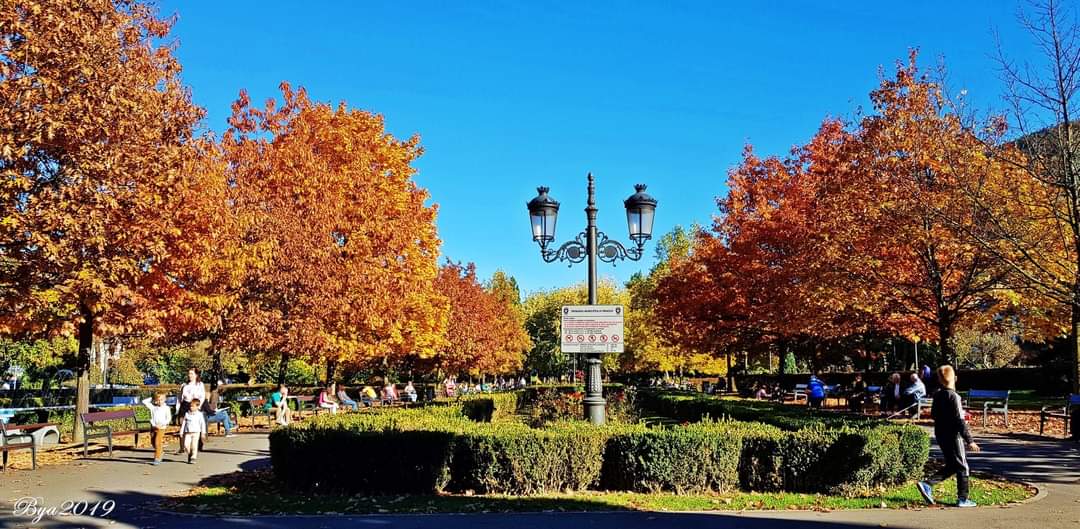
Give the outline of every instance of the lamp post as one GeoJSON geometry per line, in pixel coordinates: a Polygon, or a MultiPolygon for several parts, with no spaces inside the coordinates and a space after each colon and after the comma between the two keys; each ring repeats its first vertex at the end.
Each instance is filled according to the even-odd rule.
{"type": "MultiPolygon", "coordinates": [[[[589,173],[587,191],[586,230],[557,248],[548,248],[555,241],[555,232],[559,203],[548,195],[549,187],[537,187],[538,195],[527,204],[530,216],[533,238],[539,245],[542,257],[545,262],[565,261],[574,264],[587,260],[588,305],[597,305],[597,259],[609,263],[624,260],[638,261],[642,256],[645,242],[651,239],[654,215],[657,201],[645,192],[646,186],[642,184],[635,185],[635,193],[624,201],[630,238],[635,245],[628,248],[608,237],[596,227],[597,210],[595,203],[595,187],[593,174],[589,173]]],[[[606,416],[606,405],[602,390],[600,353],[588,353],[586,360],[584,415],[594,424],[603,424],[606,416]]]]}

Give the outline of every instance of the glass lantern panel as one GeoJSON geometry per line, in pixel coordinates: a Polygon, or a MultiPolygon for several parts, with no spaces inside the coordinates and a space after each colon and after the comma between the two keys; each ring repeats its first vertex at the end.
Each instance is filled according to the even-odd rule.
{"type": "Polygon", "coordinates": [[[650,238],[652,234],[655,209],[650,207],[645,208],[641,208],[640,219],[640,235],[646,238],[650,238]]]}
{"type": "Polygon", "coordinates": [[[640,209],[627,209],[627,219],[629,234],[632,240],[633,239],[640,234],[641,226],[641,214],[640,209]]]}

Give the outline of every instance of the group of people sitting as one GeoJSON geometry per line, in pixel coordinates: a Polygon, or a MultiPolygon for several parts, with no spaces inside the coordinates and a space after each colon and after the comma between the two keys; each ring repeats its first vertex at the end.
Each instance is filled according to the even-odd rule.
{"type": "Polygon", "coordinates": [[[906,377],[908,382],[902,383],[903,378],[900,373],[893,373],[890,377],[889,381],[882,390],[880,400],[881,404],[880,408],[882,412],[905,410],[911,408],[928,394],[926,386],[919,374],[912,372],[906,377]]]}
{"type": "Polygon", "coordinates": [[[481,382],[474,385],[467,382],[458,383],[455,377],[450,376],[443,380],[444,393],[448,397],[454,397],[458,395],[488,393],[495,391],[507,391],[515,389],[521,389],[527,387],[527,381],[523,376],[516,380],[511,377],[498,377],[492,382],[481,382]]]}
{"type": "MultiPolygon", "coordinates": [[[[378,403],[385,405],[391,405],[398,402],[416,402],[418,398],[418,392],[410,380],[399,393],[395,385],[389,382],[378,392],[370,385],[363,386],[356,401],[351,398],[344,387],[332,382],[320,391],[317,400],[318,407],[335,414],[347,407],[356,412],[362,404],[365,407],[371,407],[378,403]]],[[[280,384],[277,390],[271,394],[264,406],[264,411],[275,413],[275,419],[278,424],[287,425],[292,421],[292,411],[287,403],[289,391],[285,384],[280,384]]]]}
{"type": "Polygon", "coordinates": [[[377,402],[383,405],[391,405],[400,401],[417,402],[418,395],[412,381],[408,382],[399,395],[395,385],[388,381],[378,393],[371,385],[364,385],[359,393],[359,401],[350,398],[344,387],[340,387],[332,382],[320,392],[317,403],[320,408],[328,410],[332,413],[336,413],[343,407],[351,407],[353,411],[357,411],[361,405],[365,407],[373,407],[377,402]]]}
{"type": "MultiPolygon", "coordinates": [[[[910,413],[914,413],[914,405],[928,395],[927,387],[919,373],[912,372],[905,377],[898,373],[894,373],[890,376],[889,381],[880,391],[880,411],[887,412],[912,409],[910,413]]],[[[827,394],[845,396],[850,411],[861,412],[874,395],[868,391],[868,387],[861,374],[856,374],[854,380],[849,388],[835,387],[830,390],[817,374],[811,376],[806,386],[806,396],[810,408],[820,408],[827,394]]],[[[784,394],[778,383],[771,388],[764,383],[754,384],[753,397],[760,400],[782,399],[784,394]]]]}

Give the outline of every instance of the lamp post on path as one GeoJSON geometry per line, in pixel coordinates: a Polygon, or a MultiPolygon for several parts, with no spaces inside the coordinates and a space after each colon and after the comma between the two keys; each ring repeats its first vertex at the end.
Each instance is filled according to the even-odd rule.
{"type": "MultiPolygon", "coordinates": [[[[548,248],[555,241],[555,230],[559,203],[548,195],[549,187],[537,187],[538,195],[527,204],[530,216],[533,238],[540,246],[541,255],[545,262],[565,261],[574,264],[587,260],[588,305],[597,305],[597,259],[609,263],[624,260],[638,261],[642,256],[645,242],[651,239],[654,215],[657,201],[645,192],[646,186],[642,184],[635,185],[635,193],[624,201],[630,238],[635,246],[628,248],[597,230],[596,221],[598,210],[595,203],[595,187],[593,175],[589,172],[587,189],[586,230],[557,248],[548,248]]],[[[602,391],[600,353],[588,353],[586,359],[584,414],[593,424],[604,424],[606,403],[602,391]]]]}

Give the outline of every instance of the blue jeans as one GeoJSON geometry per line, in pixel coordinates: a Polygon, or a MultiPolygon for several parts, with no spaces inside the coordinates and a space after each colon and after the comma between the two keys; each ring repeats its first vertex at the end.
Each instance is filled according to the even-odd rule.
{"type": "Polygon", "coordinates": [[[357,402],[350,399],[341,399],[341,404],[344,406],[348,406],[352,407],[353,411],[357,411],[359,408],[359,406],[357,402]]]}
{"type": "Polygon", "coordinates": [[[206,421],[207,425],[214,423],[222,423],[227,436],[233,428],[229,414],[227,409],[219,409],[213,415],[207,414],[206,417],[206,421]]]}

